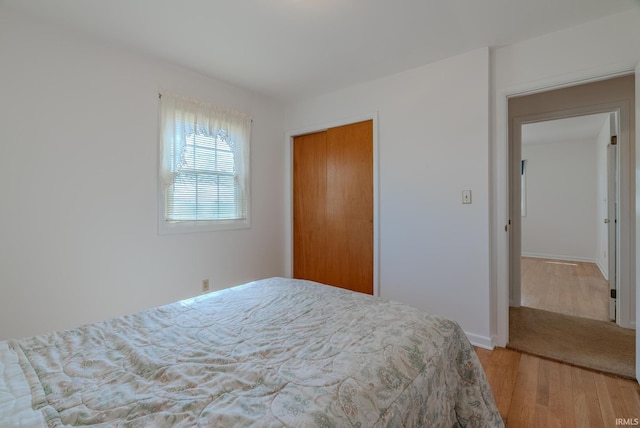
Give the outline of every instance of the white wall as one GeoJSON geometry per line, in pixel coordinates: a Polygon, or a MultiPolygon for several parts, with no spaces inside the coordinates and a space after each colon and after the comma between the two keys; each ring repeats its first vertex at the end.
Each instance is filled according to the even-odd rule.
{"type": "Polygon", "coordinates": [[[171,65],[144,58],[10,13],[0,16],[0,180],[3,184],[0,219],[0,339],[30,335],[124,314],[198,294],[201,280],[209,277],[213,290],[259,278],[283,274],[284,216],[283,106],[269,99],[171,65]],[[252,228],[248,230],[162,236],[157,235],[157,119],[159,90],[169,90],[247,112],[253,116],[252,149],[252,228]]]}
{"type": "Polygon", "coordinates": [[[488,153],[489,53],[487,49],[480,49],[466,54],[295,104],[287,107],[286,128],[293,134],[298,130],[309,130],[374,112],[378,113],[379,235],[380,267],[379,288],[382,297],[403,301],[425,310],[457,320],[475,344],[490,346],[489,303],[489,225],[488,153]],[[461,205],[461,191],[472,189],[472,205],[461,205]]]}
{"type": "MultiPolygon", "coordinates": [[[[14,15],[0,16],[0,130],[0,179],[14,187],[6,188],[0,211],[0,338],[21,336],[117,315],[196,294],[202,277],[210,277],[214,289],[259,277],[282,274],[290,260],[276,250],[289,242],[290,225],[281,220],[290,214],[281,174],[290,167],[282,160],[282,107],[273,101],[172,66],[156,62],[55,30],[14,15]],[[248,231],[162,237],[156,234],[156,122],[158,89],[169,89],[248,111],[254,118],[252,165],[253,183],[253,228],[248,231]],[[41,209],[46,203],[55,208],[47,214],[41,209]],[[28,167],[19,161],[32,155],[28,167]],[[248,262],[236,262],[240,255],[248,262]]],[[[491,51],[480,50],[290,106],[284,128],[293,131],[378,111],[380,147],[380,284],[382,296],[400,299],[458,320],[477,343],[495,334],[495,343],[506,344],[508,319],[507,258],[507,178],[506,96],[631,70],[640,59],[640,9],[491,51]],[[473,189],[473,205],[460,205],[460,190],[473,189]]]]}
{"type": "Polygon", "coordinates": [[[552,143],[522,144],[522,158],[527,160],[526,171],[526,191],[527,209],[526,216],[522,217],[522,256],[589,262],[597,262],[597,187],[598,183],[597,168],[597,145],[594,141],[556,141],[552,143]]]}
{"type": "MultiPolygon", "coordinates": [[[[407,301],[416,306],[457,319],[475,343],[485,343],[488,336],[496,345],[506,345],[508,337],[508,234],[503,230],[508,221],[507,164],[507,96],[570,84],[632,70],[640,59],[640,8],[569,29],[490,51],[490,91],[485,91],[485,51],[481,50],[288,106],[286,128],[290,132],[319,128],[376,111],[379,115],[380,291],[382,296],[407,301]],[[471,188],[474,192],[474,205],[459,206],[460,189],[471,188]],[[482,126],[488,102],[491,128],[487,130],[482,126]]],[[[635,324],[635,290],[632,290],[632,317],[635,324]]]]}
{"type": "MultiPolygon", "coordinates": [[[[580,82],[617,73],[632,71],[640,60],[640,8],[608,17],[579,26],[497,49],[492,52],[491,64],[492,90],[491,176],[492,202],[492,238],[491,250],[492,256],[491,283],[496,285],[497,308],[495,321],[496,343],[501,346],[508,342],[508,234],[503,231],[508,221],[507,160],[507,96],[580,82]]],[[[632,321],[635,325],[635,286],[630,296],[632,321]]],[[[627,161],[633,162],[636,153],[627,153],[627,161]]],[[[630,282],[635,285],[635,272],[631,272],[630,282]]],[[[640,239],[636,239],[633,249],[637,250],[640,239]]],[[[637,217],[634,212],[625,213],[633,218],[637,217]]],[[[637,189],[633,189],[632,194],[635,199],[637,189]]],[[[637,237],[634,229],[632,236],[637,237]]],[[[632,261],[636,254],[631,254],[632,261]]]]}

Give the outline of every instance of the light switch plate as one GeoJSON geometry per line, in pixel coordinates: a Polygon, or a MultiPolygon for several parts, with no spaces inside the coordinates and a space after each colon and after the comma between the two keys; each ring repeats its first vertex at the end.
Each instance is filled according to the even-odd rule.
{"type": "Polygon", "coordinates": [[[463,190],[462,193],[462,203],[465,204],[471,204],[472,199],[471,198],[471,190],[463,190]]]}

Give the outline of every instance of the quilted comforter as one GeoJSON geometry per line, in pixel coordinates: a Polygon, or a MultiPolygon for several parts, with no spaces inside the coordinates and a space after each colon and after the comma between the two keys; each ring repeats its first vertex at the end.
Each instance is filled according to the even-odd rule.
{"type": "Polygon", "coordinates": [[[482,368],[469,341],[455,322],[419,311],[407,305],[307,281],[271,278],[80,328],[0,343],[0,427],[20,426],[235,427],[251,426],[266,427],[371,427],[458,426],[485,427],[503,426],[482,368]]]}

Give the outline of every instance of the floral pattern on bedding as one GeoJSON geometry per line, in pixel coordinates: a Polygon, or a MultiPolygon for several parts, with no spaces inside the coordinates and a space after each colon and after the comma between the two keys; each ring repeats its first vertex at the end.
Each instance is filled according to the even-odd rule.
{"type": "Polygon", "coordinates": [[[272,278],[84,327],[7,342],[15,352],[31,390],[33,408],[40,411],[50,426],[205,427],[281,426],[300,427],[414,427],[427,426],[498,427],[503,425],[481,366],[466,336],[455,322],[422,312],[403,304],[306,281],[272,278]]]}

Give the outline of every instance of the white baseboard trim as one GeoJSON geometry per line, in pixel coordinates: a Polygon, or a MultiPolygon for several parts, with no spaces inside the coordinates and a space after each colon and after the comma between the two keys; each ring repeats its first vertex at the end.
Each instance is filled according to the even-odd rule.
{"type": "Polygon", "coordinates": [[[608,281],[608,269],[601,264],[599,260],[595,262],[597,266],[602,274],[604,278],[604,279],[608,281]]]}
{"type": "Polygon", "coordinates": [[[508,342],[502,343],[498,340],[498,336],[494,334],[494,335],[491,336],[492,344],[494,348],[497,347],[502,347],[502,348],[506,347],[507,343],[508,342]]]}
{"type": "Polygon", "coordinates": [[[557,260],[562,261],[568,261],[593,263],[598,264],[598,260],[593,258],[583,257],[577,256],[561,255],[553,254],[535,253],[531,253],[523,252],[522,257],[538,258],[545,259],[557,260]]]}
{"type": "Polygon", "coordinates": [[[464,332],[472,345],[489,350],[493,350],[494,348],[493,341],[488,337],[476,335],[468,332],[464,332]]]}
{"type": "Polygon", "coordinates": [[[570,256],[550,254],[534,253],[527,253],[523,252],[521,256],[525,257],[556,260],[560,261],[579,262],[594,263],[598,268],[602,274],[606,281],[608,279],[608,269],[602,265],[598,259],[594,259],[583,257],[570,256]]]}

